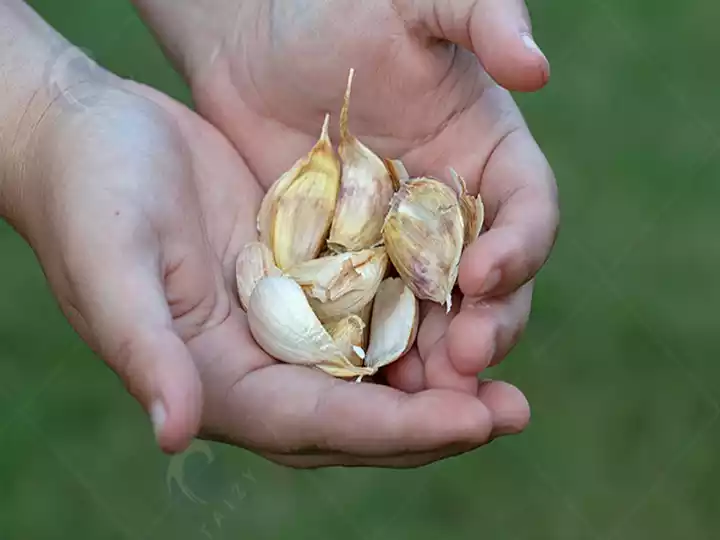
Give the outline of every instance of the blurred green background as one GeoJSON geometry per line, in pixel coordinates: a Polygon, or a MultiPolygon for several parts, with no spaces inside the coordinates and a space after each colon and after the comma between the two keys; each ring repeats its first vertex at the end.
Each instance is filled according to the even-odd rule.
{"type": "MultiPolygon", "coordinates": [[[[720,4],[707,0],[643,2],[639,0],[546,0],[530,3],[537,39],[552,62],[552,83],[539,94],[517,96],[526,117],[557,173],[564,221],[555,253],[539,278],[531,324],[522,343],[495,373],[524,389],[533,405],[533,421],[524,435],[497,441],[483,450],[416,471],[334,470],[297,472],[276,467],[243,451],[212,444],[210,462],[200,453],[185,457],[185,483],[203,502],[190,500],[166,477],[172,462],[155,448],[147,419],[110,371],[85,348],[60,315],[30,250],[6,225],[0,227],[0,539],[160,539],[245,538],[258,539],[347,538],[367,540],[432,539],[445,535],[458,539],[711,539],[720,531],[718,504],[720,425],[718,421],[720,336],[718,325],[720,251],[718,202],[720,198],[720,111],[717,26],[720,4]]],[[[111,69],[186,99],[189,95],[125,0],[39,0],[31,3],[61,32],[111,69]]]]}

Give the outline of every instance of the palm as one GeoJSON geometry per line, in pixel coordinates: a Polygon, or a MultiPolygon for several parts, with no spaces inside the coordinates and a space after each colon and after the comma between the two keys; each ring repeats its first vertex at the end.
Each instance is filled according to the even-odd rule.
{"type": "MultiPolygon", "coordinates": [[[[175,342],[162,331],[162,317],[157,321],[158,306],[149,291],[139,291],[137,271],[161,257],[158,270],[163,276],[163,304],[167,305],[174,332],[187,348],[189,362],[182,363],[182,351],[176,348],[166,365],[156,365],[164,398],[172,413],[163,438],[165,448],[177,448],[195,421],[199,423],[201,435],[246,447],[279,462],[301,466],[337,464],[418,465],[483,444],[494,428],[502,429],[503,422],[491,417],[492,399],[498,399],[497,384],[486,387],[496,395],[486,402],[448,391],[431,391],[411,400],[399,391],[387,387],[338,381],[318,371],[277,363],[255,345],[234,293],[234,263],[241,246],[255,238],[255,217],[263,192],[233,148],[218,131],[187,109],[149,88],[130,85],[133,97],[122,102],[106,120],[96,118],[81,134],[91,134],[100,152],[69,157],[86,169],[98,167],[114,172],[97,192],[93,177],[78,176],[81,207],[72,216],[91,205],[99,220],[92,231],[82,231],[82,241],[105,246],[102,252],[72,269],[72,276],[89,275],[101,280],[100,291],[85,292],[65,307],[75,326],[91,343],[104,342],[102,351],[139,396],[155,375],[116,350],[138,349],[141,339],[128,343],[112,343],[115,337],[103,332],[107,315],[114,319],[113,330],[131,324],[150,339],[150,355],[175,342]],[[134,243],[143,238],[159,238],[144,250],[134,243]],[[96,303],[113,306],[113,313],[96,311],[96,303]],[[118,216],[129,216],[128,227],[116,226],[118,216]],[[109,190],[117,195],[108,200],[101,195],[109,190]],[[78,306],[81,317],[73,317],[72,306],[78,306]],[[127,137],[127,129],[144,137],[127,137]],[[201,410],[202,418],[192,419],[201,410]]],[[[56,287],[62,287],[63,276],[50,273],[56,287]]],[[[499,393],[506,395],[514,390],[502,387],[499,393]]]]}

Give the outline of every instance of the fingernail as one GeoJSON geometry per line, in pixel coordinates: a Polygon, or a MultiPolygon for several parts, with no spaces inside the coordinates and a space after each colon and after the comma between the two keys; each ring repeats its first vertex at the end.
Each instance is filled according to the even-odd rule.
{"type": "Polygon", "coordinates": [[[518,434],[524,431],[527,427],[528,421],[524,412],[510,409],[512,410],[500,410],[494,411],[493,417],[494,423],[494,427],[492,433],[492,437],[499,437],[518,434]]]}
{"type": "Polygon", "coordinates": [[[167,417],[166,410],[161,400],[156,400],[151,407],[150,414],[156,438],[158,438],[161,432],[167,417]]]}
{"type": "Polygon", "coordinates": [[[526,48],[530,50],[535,53],[539,53],[541,55],[547,60],[544,54],[535,41],[532,36],[528,33],[522,33],[521,36],[526,48]]]}
{"type": "Polygon", "coordinates": [[[495,269],[489,272],[480,290],[480,296],[486,295],[492,292],[497,286],[500,282],[501,278],[501,273],[499,269],[495,269]]]}
{"type": "Polygon", "coordinates": [[[519,434],[522,430],[522,429],[513,424],[508,424],[504,425],[500,425],[495,427],[492,432],[492,437],[495,438],[519,434]]]}

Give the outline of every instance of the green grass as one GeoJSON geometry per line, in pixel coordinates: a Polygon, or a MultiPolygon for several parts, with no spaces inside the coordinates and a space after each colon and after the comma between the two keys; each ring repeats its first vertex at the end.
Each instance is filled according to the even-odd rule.
{"type": "MultiPolygon", "coordinates": [[[[195,455],[186,463],[192,489],[209,504],[194,504],[166,486],[167,458],[154,448],[147,419],[110,371],[86,349],[59,314],[32,253],[8,227],[0,227],[0,538],[151,539],[249,538],[254,539],[354,538],[366,540],[433,539],[446,535],[460,540],[711,539],[720,527],[716,486],[720,480],[718,407],[720,370],[717,319],[720,292],[715,279],[719,266],[720,143],[716,23],[720,7],[706,0],[641,2],[637,0],[548,0],[532,4],[536,38],[552,61],[552,84],[539,94],[518,96],[526,117],[557,173],[564,221],[555,253],[539,278],[532,321],[524,341],[496,372],[525,390],[533,406],[533,423],[524,435],[499,441],[481,451],[416,471],[346,470],[299,472],[281,469],[239,450],[213,444],[214,462],[195,455]]],[[[63,33],[115,72],[149,83],[186,101],[188,93],[125,1],[37,1],[33,4],[63,33]]]]}

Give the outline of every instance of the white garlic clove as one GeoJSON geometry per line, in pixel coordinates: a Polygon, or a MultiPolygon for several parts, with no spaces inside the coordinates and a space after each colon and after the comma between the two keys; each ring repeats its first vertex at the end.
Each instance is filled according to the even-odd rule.
{"type": "Polygon", "coordinates": [[[340,118],[340,128],[341,138],[338,147],[338,152],[342,165],[340,188],[332,224],[327,243],[330,248],[337,253],[358,251],[378,245],[382,240],[382,228],[384,217],[388,211],[390,200],[394,192],[392,179],[384,161],[349,132],[349,104],[354,70],[351,69],[340,118]]]}
{"type": "Polygon", "coordinates": [[[370,341],[365,360],[365,365],[375,371],[396,361],[409,351],[416,339],[419,320],[419,308],[418,301],[410,289],[400,278],[388,278],[382,282],[375,297],[371,322],[370,341]]]}
{"type": "Polygon", "coordinates": [[[264,197],[257,218],[257,227],[261,240],[270,247],[277,265],[282,270],[301,262],[313,259],[323,250],[332,221],[340,183],[341,171],[341,164],[332,146],[328,133],[329,115],[326,115],[321,136],[309,154],[295,163],[292,168],[275,181],[264,197]]]}
{"type": "Polygon", "coordinates": [[[360,312],[373,298],[387,270],[388,260],[386,249],[382,246],[353,253],[344,253],[321,258],[299,264],[289,269],[285,274],[294,279],[303,289],[308,297],[311,306],[321,321],[325,323],[348,314],[360,312]]]}
{"type": "Polygon", "coordinates": [[[394,195],[383,229],[386,250],[393,266],[418,299],[432,301],[445,306],[448,313],[451,308],[452,292],[457,280],[459,264],[464,245],[465,227],[460,203],[457,193],[449,186],[434,178],[425,177],[412,179],[404,184],[394,195]]]}
{"type": "Polygon", "coordinates": [[[355,366],[346,358],[311,309],[304,293],[299,285],[288,277],[264,277],[256,285],[250,299],[248,311],[248,323],[253,338],[266,353],[277,360],[291,364],[314,366],[326,371],[333,370],[338,373],[348,373],[347,377],[371,374],[372,370],[355,366]]]}
{"type": "Polygon", "coordinates": [[[260,242],[250,242],[243,247],[238,256],[236,263],[236,279],[238,290],[238,294],[241,306],[244,311],[248,310],[249,300],[256,285],[262,278],[269,276],[279,276],[282,274],[275,264],[271,251],[266,245],[260,242]]]}

